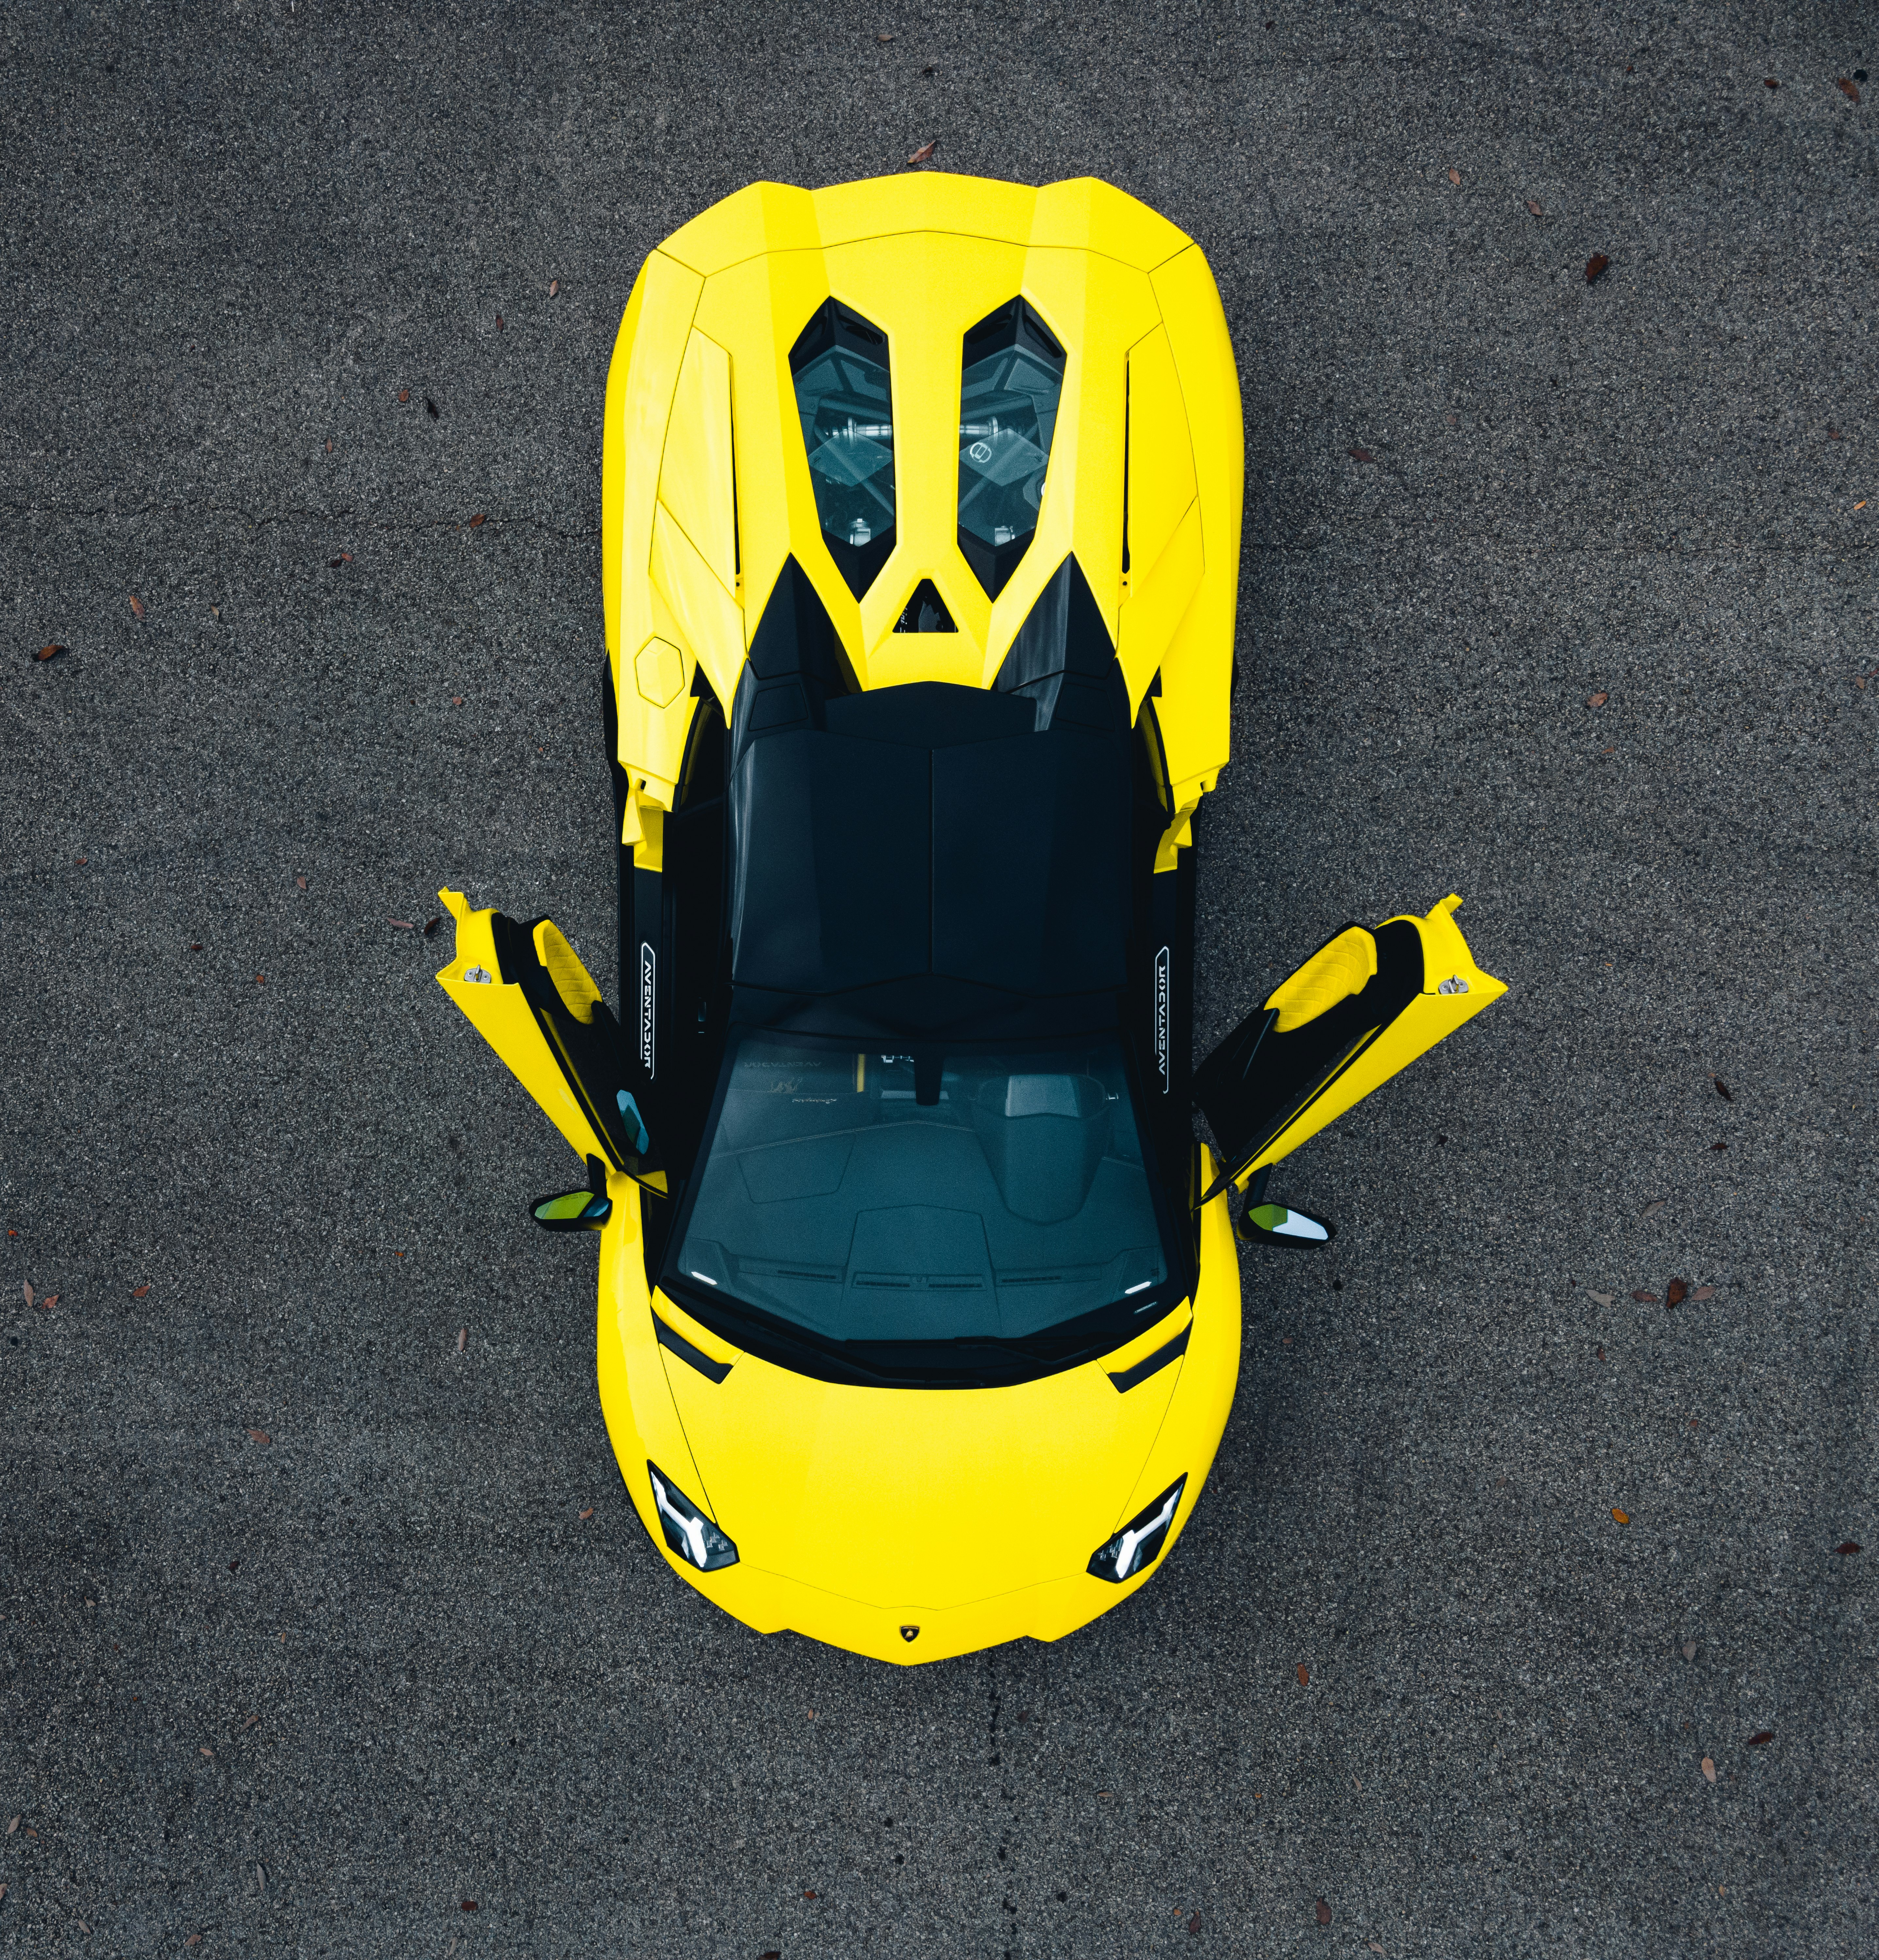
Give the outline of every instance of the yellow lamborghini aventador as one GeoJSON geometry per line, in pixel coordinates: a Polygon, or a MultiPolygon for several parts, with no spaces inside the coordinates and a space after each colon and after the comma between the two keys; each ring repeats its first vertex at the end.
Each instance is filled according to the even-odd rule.
{"type": "Polygon", "coordinates": [[[1451,916],[1457,902],[1334,936],[1198,1070],[1190,1068],[1194,810],[1228,759],[1244,466],[1239,393],[1225,319],[1202,252],[1164,219],[1102,182],[1018,185],[922,173],[811,192],[760,183],[710,208],[651,255],[626,304],[607,388],[604,476],[604,724],[617,803],[621,1020],[552,921],[518,922],[448,892],[457,945],[440,982],[588,1164],[586,1187],[536,1201],[544,1226],[600,1233],[598,1375],[604,1415],[632,1500],[673,1569],[738,1619],[903,1662],[1068,1633],[1146,1581],[1193,1516],[1233,1399],[1240,1339],[1238,1236],[1276,1246],[1322,1241],[1329,1226],[1264,1199],[1266,1169],[1504,990],[1476,966],[1451,916]]]}

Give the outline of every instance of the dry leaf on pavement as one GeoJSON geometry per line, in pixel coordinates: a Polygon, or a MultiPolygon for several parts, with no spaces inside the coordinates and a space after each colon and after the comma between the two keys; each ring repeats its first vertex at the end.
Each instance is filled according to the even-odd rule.
{"type": "Polygon", "coordinates": [[[554,278],[550,281],[549,289],[549,297],[552,298],[558,295],[559,287],[558,278],[554,278]]]}
{"type": "Polygon", "coordinates": [[[266,1445],[271,1443],[271,1437],[265,1431],[256,1428],[249,1427],[247,1433],[251,1440],[258,1444],[266,1445]]]}
{"type": "Polygon", "coordinates": [[[1775,78],[1765,78],[1765,86],[1771,90],[1778,89],[1780,84],[1778,79],[1775,78]]]}
{"type": "Polygon", "coordinates": [[[1459,186],[1461,181],[1460,174],[1457,168],[1451,167],[1447,172],[1448,179],[1452,185],[1459,186]]]}
{"type": "Polygon", "coordinates": [[[1537,199],[1530,199],[1526,201],[1527,208],[1531,215],[1537,218],[1543,216],[1543,207],[1537,199]]]}
{"type": "Polygon", "coordinates": [[[1295,1670],[1297,1681],[1301,1686],[1308,1685],[1310,1678],[1308,1669],[1303,1662],[1297,1664],[1295,1670]]]}
{"type": "Polygon", "coordinates": [[[1374,463],[1376,460],[1371,453],[1361,447],[1352,447],[1347,450],[1351,458],[1362,463],[1374,463]]]}
{"type": "Polygon", "coordinates": [[[137,596],[133,593],[129,596],[129,605],[135,618],[141,621],[145,616],[145,608],[137,596]]]}
{"type": "Polygon", "coordinates": [[[1716,1289],[1712,1286],[1705,1286],[1696,1288],[1690,1297],[1695,1301],[1702,1302],[1715,1298],[1716,1289]]]}
{"type": "Polygon", "coordinates": [[[1588,705],[1593,708],[1599,708],[1607,704],[1610,696],[1607,692],[1602,691],[1595,692],[1588,698],[1588,705]]]}
{"type": "Polygon", "coordinates": [[[8,1825],[5,1835],[12,1835],[16,1832],[21,1822],[21,1815],[17,1814],[11,1818],[8,1825]]]}
{"type": "Polygon", "coordinates": [[[1859,1554],[1862,1548],[1858,1542],[1849,1540],[1843,1542],[1835,1548],[1838,1555],[1848,1556],[1859,1554]]]}
{"type": "Polygon", "coordinates": [[[1332,1910],[1324,1898],[1320,1897],[1316,1900],[1314,1910],[1317,1920],[1320,1925],[1328,1925],[1332,1922],[1332,1910]]]}
{"type": "Polygon", "coordinates": [[[47,662],[57,656],[65,653],[68,651],[64,645],[56,643],[49,643],[41,647],[33,657],[37,662],[47,662]]]}
{"type": "Polygon", "coordinates": [[[1585,269],[1585,279],[1588,285],[1595,283],[1604,273],[1611,262],[1608,255],[1600,253],[1594,254],[1588,260],[1585,269]]]}
{"type": "Polygon", "coordinates": [[[1774,1739],[1773,1731],[1763,1730],[1753,1734],[1748,1739],[1748,1745],[1751,1747],[1763,1746],[1771,1742],[1774,1739]]]}
{"type": "Polygon", "coordinates": [[[1718,1074],[1712,1077],[1719,1096],[1726,1101],[1733,1101],[1732,1094],[1725,1081],[1718,1074]]]}
{"type": "Polygon", "coordinates": [[[416,930],[415,922],[390,917],[388,915],[388,922],[397,928],[408,930],[416,930]]]}
{"type": "Polygon", "coordinates": [[[1616,1507],[1612,1507],[1610,1514],[1615,1521],[1621,1526],[1628,1524],[1630,1521],[1629,1513],[1616,1507]]]}
{"type": "Polygon", "coordinates": [[[409,402],[410,392],[408,388],[400,390],[397,398],[400,403],[409,402]]]}
{"type": "Polygon", "coordinates": [[[1690,1290],[1686,1282],[1680,1278],[1673,1278],[1668,1283],[1666,1297],[1667,1308],[1674,1308],[1686,1297],[1690,1290]]]}
{"type": "Polygon", "coordinates": [[[1610,1308],[1613,1303],[1614,1296],[1608,1293],[1602,1293],[1588,1289],[1589,1297],[1603,1307],[1610,1308]]]}
{"type": "Polygon", "coordinates": [[[594,1514],[593,1507],[581,1511],[578,1515],[581,1520],[584,1521],[592,1517],[594,1514]]]}
{"type": "Polygon", "coordinates": [[[22,1281],[23,1293],[26,1304],[30,1307],[35,1304],[37,1297],[35,1290],[30,1281],[22,1281]]]}
{"type": "Polygon", "coordinates": [[[464,1351],[467,1345],[467,1330],[466,1326],[460,1328],[457,1342],[457,1351],[461,1353],[464,1351]]]}
{"type": "Polygon", "coordinates": [[[49,1311],[56,1306],[61,1297],[57,1293],[41,1297],[37,1303],[40,1310],[49,1311]]]}
{"type": "Polygon", "coordinates": [[[1860,91],[1856,84],[1849,78],[1836,78],[1836,85],[1852,102],[1856,104],[1861,100],[1860,91]]]}
{"type": "Polygon", "coordinates": [[[480,527],[486,522],[486,513],[479,513],[473,515],[469,520],[469,524],[471,528],[480,527]]]}
{"type": "Polygon", "coordinates": [[[207,1746],[200,1746],[199,1752],[203,1758],[212,1759],[213,1756],[213,1751],[207,1746]]]}
{"type": "Polygon", "coordinates": [[[1709,1756],[1706,1755],[1702,1758],[1700,1768],[1702,1774],[1708,1781],[1713,1784],[1717,1781],[1717,1773],[1713,1761],[1709,1756]]]}
{"type": "Polygon", "coordinates": [[[1693,1640],[1684,1643],[1682,1650],[1683,1656],[1686,1661],[1693,1661],[1697,1650],[1697,1643],[1693,1640]]]}
{"type": "Polygon", "coordinates": [[[937,138],[920,146],[909,155],[907,161],[909,165],[918,165],[930,161],[937,151],[937,138]]]}
{"type": "Polygon", "coordinates": [[[1659,1303],[1659,1297],[1654,1293],[1642,1289],[1635,1289],[1632,1293],[1631,1297],[1634,1301],[1645,1303],[1659,1303]]]}

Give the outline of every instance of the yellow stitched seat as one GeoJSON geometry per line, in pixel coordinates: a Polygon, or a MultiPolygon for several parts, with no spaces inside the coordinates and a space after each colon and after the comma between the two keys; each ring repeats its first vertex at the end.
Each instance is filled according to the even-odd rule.
{"type": "Polygon", "coordinates": [[[1377,971],[1376,943],[1371,932],[1354,925],[1336,937],[1274,991],[1264,1004],[1267,1010],[1278,1010],[1277,1031],[1284,1033],[1309,1023],[1346,998],[1360,992],[1377,971]]]}
{"type": "Polygon", "coordinates": [[[600,991],[562,933],[552,921],[543,920],[535,928],[533,942],[538,959],[548,972],[567,1010],[578,1023],[586,1026],[592,1023],[595,1004],[601,1000],[600,991]]]}

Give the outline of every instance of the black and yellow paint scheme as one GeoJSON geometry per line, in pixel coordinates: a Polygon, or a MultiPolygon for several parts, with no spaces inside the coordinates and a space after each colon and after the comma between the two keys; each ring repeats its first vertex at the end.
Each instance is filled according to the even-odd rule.
{"type": "Polygon", "coordinates": [[[603,486],[605,724],[619,848],[619,1017],[552,921],[519,924],[449,892],[457,956],[439,979],[588,1166],[588,1190],[537,1203],[543,1223],[600,1233],[598,1372],[604,1414],[632,1500],[674,1570],[735,1617],[903,1663],[1072,1631],[1146,1581],[1192,1516],[1232,1403],[1241,1338],[1233,1195],[1499,994],[1454,924],[1454,901],[1330,939],[1196,1071],[1190,1068],[1195,810],[1228,760],[1244,471],[1240,393],[1225,317],[1201,249],[1139,202],[1093,180],[1037,188],[922,173],[815,191],[757,183],[703,213],[651,255],[626,304],[607,387],[603,486]],[[1221,1156],[1195,1139],[1198,1104],[1221,1156]]]}

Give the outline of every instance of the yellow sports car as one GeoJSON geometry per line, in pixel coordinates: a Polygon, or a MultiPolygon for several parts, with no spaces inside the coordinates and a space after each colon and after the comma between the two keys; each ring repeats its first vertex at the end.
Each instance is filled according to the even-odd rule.
{"type": "Polygon", "coordinates": [[[1451,917],[1457,901],[1330,939],[1197,1071],[1190,1068],[1194,810],[1228,760],[1244,469],[1240,396],[1225,317],[1201,249],[1140,202],[1094,180],[1043,187],[919,173],[813,191],[760,183],[711,208],[651,255],[626,304],[607,387],[604,472],[604,718],[619,848],[619,1020],[560,931],[444,896],[457,921],[456,956],[439,981],[588,1164],[586,1186],[536,1201],[544,1226],[600,1233],[598,1375],[604,1413],[632,1500],[673,1569],[737,1619],[905,1663],[1072,1631],[1145,1583],[1192,1517],[1233,1400],[1240,1340],[1238,1236],[1275,1246],[1322,1242],[1330,1227],[1265,1198],[1269,1167],[1504,990],[1476,966],[1451,917]]]}

